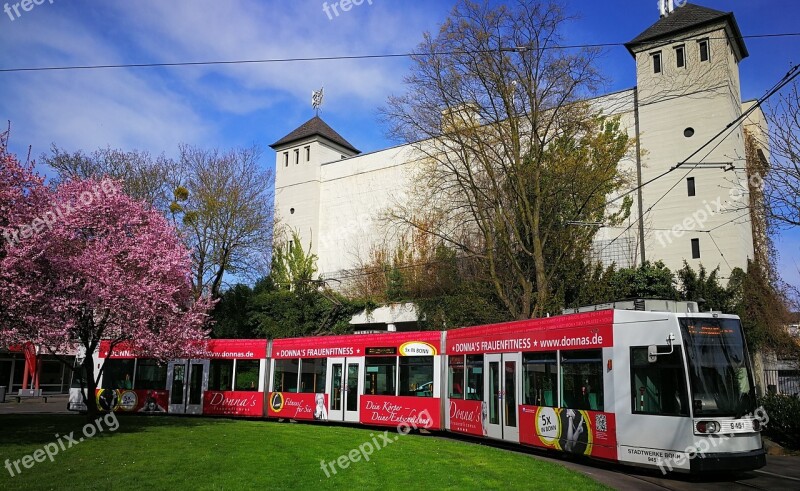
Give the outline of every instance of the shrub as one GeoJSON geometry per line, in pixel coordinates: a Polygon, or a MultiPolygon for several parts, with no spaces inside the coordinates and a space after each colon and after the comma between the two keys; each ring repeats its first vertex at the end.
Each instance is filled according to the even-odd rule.
{"type": "Polygon", "coordinates": [[[766,411],[769,419],[767,424],[764,429],[764,433],[775,441],[787,447],[794,449],[800,449],[800,397],[787,395],[768,394],[760,399],[760,403],[766,411]]]}

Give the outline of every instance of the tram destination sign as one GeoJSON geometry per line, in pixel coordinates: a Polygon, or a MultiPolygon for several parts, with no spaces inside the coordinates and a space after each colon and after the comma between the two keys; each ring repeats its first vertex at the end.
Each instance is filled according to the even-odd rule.
{"type": "Polygon", "coordinates": [[[364,349],[367,356],[393,355],[397,355],[397,347],[368,347],[364,349]]]}

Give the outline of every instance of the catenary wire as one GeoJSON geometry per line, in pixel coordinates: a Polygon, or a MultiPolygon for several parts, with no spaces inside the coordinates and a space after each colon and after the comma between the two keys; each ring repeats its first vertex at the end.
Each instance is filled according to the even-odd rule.
{"type": "MultiPolygon", "coordinates": [[[[127,68],[181,67],[190,66],[233,65],[307,62],[360,60],[404,58],[448,55],[475,54],[497,52],[496,48],[489,50],[473,50],[432,52],[428,53],[416,52],[355,55],[322,56],[316,57],[299,57],[229,60],[193,61],[183,62],[161,62],[110,64],[26,67],[0,68],[0,73],[84,70],[127,68]]],[[[535,49],[539,50],[558,50],[603,48],[633,45],[630,43],[614,42],[598,43],[546,46],[535,49]]],[[[800,32],[790,32],[788,33],[768,33],[742,36],[741,39],[769,39],[785,37],[800,37],[800,32]]],[[[532,48],[524,46],[502,48],[502,51],[524,51],[532,48]]],[[[685,39],[660,40],[659,43],[666,43],[685,41],[685,39]]],[[[729,39],[727,38],[708,38],[710,39],[729,39]]],[[[634,44],[648,44],[643,42],[634,44]]]]}

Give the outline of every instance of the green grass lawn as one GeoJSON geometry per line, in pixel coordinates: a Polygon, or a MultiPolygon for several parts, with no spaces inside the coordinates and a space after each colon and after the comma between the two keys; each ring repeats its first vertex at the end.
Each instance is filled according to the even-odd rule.
{"type": "MultiPolygon", "coordinates": [[[[586,477],[525,455],[479,445],[422,435],[400,436],[392,430],[388,433],[392,444],[384,443],[379,431],[356,428],[223,419],[123,416],[118,417],[118,431],[102,433],[57,453],[53,460],[34,464],[13,478],[6,468],[1,469],[0,489],[213,489],[405,489],[606,489],[586,477]],[[368,442],[376,441],[383,447],[372,454],[368,462],[361,460],[340,468],[328,478],[321,468],[321,460],[330,462],[368,442]]],[[[18,416],[0,416],[0,465],[19,459],[57,441],[55,434],[65,435],[72,431],[74,440],[81,436],[85,417],[44,415],[18,416]]],[[[61,441],[67,448],[70,441],[61,436],[61,441]]]]}

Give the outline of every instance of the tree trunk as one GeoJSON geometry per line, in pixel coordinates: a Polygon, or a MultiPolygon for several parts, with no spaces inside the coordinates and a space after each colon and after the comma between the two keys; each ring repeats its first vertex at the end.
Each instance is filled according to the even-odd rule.
{"type": "Polygon", "coordinates": [[[94,361],[91,352],[88,351],[82,365],[86,383],[86,391],[83,395],[85,404],[87,409],[87,419],[90,423],[95,420],[99,412],[97,405],[97,399],[95,395],[97,386],[97,382],[95,378],[94,369],[94,361]]]}

